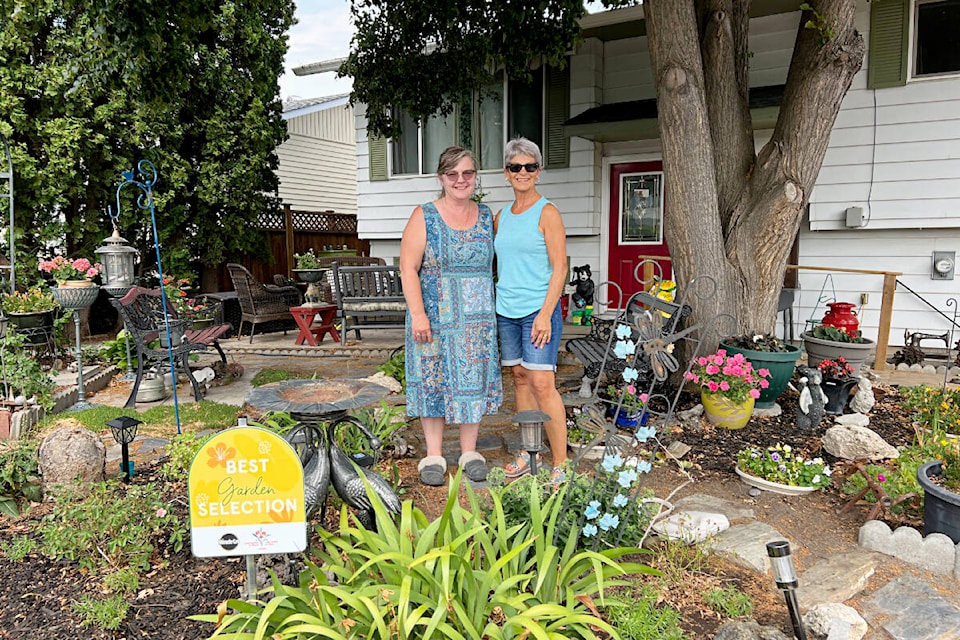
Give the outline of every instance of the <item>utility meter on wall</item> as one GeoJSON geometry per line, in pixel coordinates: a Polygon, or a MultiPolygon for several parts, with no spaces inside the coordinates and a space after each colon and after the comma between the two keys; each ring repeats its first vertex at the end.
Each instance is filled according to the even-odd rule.
{"type": "Polygon", "coordinates": [[[953,280],[955,269],[955,251],[934,251],[932,255],[932,268],[931,279],[940,280],[953,280]]]}

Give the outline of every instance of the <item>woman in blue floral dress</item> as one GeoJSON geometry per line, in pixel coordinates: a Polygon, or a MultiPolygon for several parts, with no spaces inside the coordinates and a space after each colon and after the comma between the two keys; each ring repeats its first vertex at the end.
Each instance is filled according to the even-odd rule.
{"type": "Polygon", "coordinates": [[[488,470],[483,456],[475,450],[482,415],[496,413],[502,401],[502,384],[497,341],[492,271],[493,249],[492,212],[488,207],[471,199],[476,185],[476,163],[471,151],[454,146],[441,153],[437,174],[443,191],[438,200],[416,207],[406,225],[401,242],[400,268],[404,294],[407,303],[406,340],[407,415],[420,417],[427,446],[426,457],[417,465],[424,485],[443,485],[446,474],[446,462],[441,451],[446,424],[460,424],[460,465],[470,480],[485,481],[488,470]]]}

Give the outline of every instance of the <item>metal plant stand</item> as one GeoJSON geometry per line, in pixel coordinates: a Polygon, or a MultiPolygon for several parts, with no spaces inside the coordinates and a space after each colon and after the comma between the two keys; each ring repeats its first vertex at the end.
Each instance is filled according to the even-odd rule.
{"type": "Polygon", "coordinates": [[[82,367],[82,356],[80,322],[80,310],[90,307],[96,299],[99,293],[98,285],[84,288],[55,288],[51,290],[59,304],[65,309],[72,310],[75,327],[76,358],[78,371],[78,401],[67,410],[69,411],[77,411],[90,408],[94,405],[86,401],[82,367]]]}

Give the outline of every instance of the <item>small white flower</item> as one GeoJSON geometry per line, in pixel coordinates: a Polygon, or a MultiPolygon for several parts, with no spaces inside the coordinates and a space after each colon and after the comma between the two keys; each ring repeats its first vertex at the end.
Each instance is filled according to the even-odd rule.
{"type": "Polygon", "coordinates": [[[819,484],[821,480],[821,476],[818,474],[813,477],[812,482],[813,485],[819,484]]]}
{"type": "Polygon", "coordinates": [[[752,340],[755,343],[761,342],[763,339],[763,335],[761,334],[757,334],[759,335],[754,335],[752,340]]]}
{"type": "Polygon", "coordinates": [[[828,467],[830,466],[824,466],[823,470],[823,474],[829,477],[832,475],[832,470],[828,467]]]}

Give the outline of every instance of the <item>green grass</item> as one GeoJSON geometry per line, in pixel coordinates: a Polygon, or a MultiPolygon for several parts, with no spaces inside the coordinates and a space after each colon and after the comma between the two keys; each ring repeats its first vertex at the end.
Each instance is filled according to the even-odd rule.
{"type": "MultiPolygon", "coordinates": [[[[138,434],[162,437],[169,437],[176,433],[176,420],[173,406],[154,406],[142,412],[120,407],[99,406],[66,414],[54,414],[46,416],[36,427],[41,434],[55,427],[65,419],[75,420],[86,428],[98,433],[108,428],[106,422],[122,416],[130,416],[142,421],[138,429],[138,434]]],[[[224,429],[236,425],[238,416],[242,415],[243,411],[240,407],[208,401],[197,402],[179,406],[181,432],[193,432],[208,429],[224,429]]]]}

